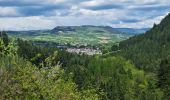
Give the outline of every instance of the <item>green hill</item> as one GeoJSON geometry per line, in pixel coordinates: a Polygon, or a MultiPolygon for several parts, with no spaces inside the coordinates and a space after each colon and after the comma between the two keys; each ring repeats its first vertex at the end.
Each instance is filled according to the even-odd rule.
{"type": "Polygon", "coordinates": [[[119,46],[120,52],[116,53],[119,55],[120,54],[126,58],[132,60],[136,65],[138,67],[142,69],[144,69],[148,71],[157,71],[159,65],[162,59],[165,59],[170,56],[170,14],[169,14],[162,20],[160,24],[157,25],[155,24],[152,29],[148,31],[144,34],[139,35],[137,36],[131,37],[131,38],[124,41],[120,42],[119,46]]]}
{"type": "Polygon", "coordinates": [[[66,33],[73,32],[82,32],[83,30],[83,34],[85,32],[92,32],[97,33],[95,32],[100,33],[107,33],[105,32],[112,34],[120,34],[121,32],[116,30],[116,29],[113,28],[108,26],[94,26],[88,25],[84,25],[82,26],[58,26],[51,30],[51,33],[58,33],[62,32],[66,33]]]}

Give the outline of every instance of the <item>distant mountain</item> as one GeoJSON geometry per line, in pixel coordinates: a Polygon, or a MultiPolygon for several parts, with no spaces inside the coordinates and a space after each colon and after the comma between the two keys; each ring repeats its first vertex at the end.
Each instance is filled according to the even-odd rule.
{"type": "Polygon", "coordinates": [[[156,72],[158,68],[161,61],[162,60],[167,58],[170,57],[170,14],[169,14],[162,20],[160,24],[156,25],[155,23],[153,27],[153,28],[148,31],[144,34],[143,34],[136,36],[130,38],[124,41],[120,42],[119,47],[119,53],[127,59],[129,59],[133,61],[136,65],[138,67],[148,71],[152,71],[156,72]]]}
{"type": "Polygon", "coordinates": [[[87,43],[91,45],[92,44],[97,44],[110,43],[119,42],[128,38],[132,36],[131,34],[126,34],[115,29],[109,26],[96,26],[88,25],[85,25],[81,26],[58,26],[51,30],[50,32],[52,35],[63,36],[69,38],[67,39],[71,39],[72,40],[68,42],[72,42],[71,41],[74,43],[76,42],[74,41],[80,41],[75,43],[82,44],[87,44],[87,43]]]}
{"type": "Polygon", "coordinates": [[[139,29],[131,28],[114,28],[117,30],[121,32],[123,32],[133,34],[140,34],[144,33],[150,29],[151,28],[143,28],[139,29]]]}
{"type": "Polygon", "coordinates": [[[145,33],[145,32],[149,30],[149,28],[136,29],[134,28],[113,28],[109,26],[96,26],[88,25],[85,25],[81,26],[58,26],[54,28],[51,30],[38,30],[22,31],[7,31],[8,33],[13,34],[17,34],[21,33],[27,35],[31,35],[29,34],[33,35],[39,33],[44,33],[46,32],[54,34],[63,33],[67,33],[80,31],[91,32],[105,33],[105,32],[113,34],[128,34],[132,35],[145,33]]]}
{"type": "Polygon", "coordinates": [[[58,26],[51,30],[51,33],[55,34],[63,32],[64,33],[76,32],[81,31],[88,32],[103,33],[101,32],[105,33],[107,32],[108,33],[117,34],[122,33],[124,32],[121,32],[109,26],[96,26],[88,25],[85,25],[81,26],[58,26]]]}

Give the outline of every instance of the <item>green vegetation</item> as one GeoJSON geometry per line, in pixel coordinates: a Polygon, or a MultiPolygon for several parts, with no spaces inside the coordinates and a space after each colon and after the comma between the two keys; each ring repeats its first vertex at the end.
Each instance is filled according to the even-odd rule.
{"type": "Polygon", "coordinates": [[[153,28],[144,34],[132,37],[129,39],[121,42],[117,45],[113,45],[112,50],[112,55],[122,56],[132,61],[137,67],[138,68],[146,71],[147,72],[151,72],[156,74],[157,76],[158,81],[157,85],[163,92],[164,90],[165,95],[164,99],[166,98],[170,99],[170,74],[169,76],[170,70],[170,63],[169,65],[170,59],[169,60],[170,54],[170,29],[170,14],[168,14],[158,25],[154,24],[153,28]]]}
{"type": "MultiPolygon", "coordinates": [[[[97,91],[94,89],[90,89],[81,91],[77,89],[77,85],[73,82],[71,73],[69,73],[67,79],[65,76],[65,71],[60,68],[60,65],[52,66],[48,67],[50,68],[44,68],[46,67],[39,68],[34,65],[33,65],[28,61],[18,56],[17,51],[16,52],[17,48],[13,43],[10,43],[7,47],[3,45],[3,41],[0,41],[0,51],[1,49],[0,56],[0,87],[1,85],[0,92],[0,99],[45,99],[49,100],[53,99],[55,100],[59,98],[62,100],[70,100],[74,99],[79,100],[77,99],[87,100],[92,99],[90,100],[95,100],[99,99],[99,97],[95,92],[97,91]]],[[[46,63],[51,63],[47,61],[46,63]]]]}
{"type": "Polygon", "coordinates": [[[170,98],[170,65],[169,61],[170,61],[169,59],[164,59],[166,60],[162,60],[160,66],[159,70],[158,71],[158,85],[164,92],[166,96],[166,97],[170,98]]]}
{"type": "Polygon", "coordinates": [[[0,61],[1,65],[0,66],[1,75],[0,82],[1,80],[0,87],[1,85],[0,94],[1,92],[0,99],[8,99],[12,98],[19,99],[56,99],[60,98],[61,100],[70,99],[82,100],[113,99],[130,100],[132,99],[137,100],[141,100],[145,99],[147,100],[151,99],[156,100],[162,100],[164,96],[163,91],[156,86],[157,82],[155,79],[156,75],[152,73],[145,73],[144,71],[136,69],[134,65],[130,62],[121,57],[108,57],[90,56],[84,55],[72,54],[53,48],[46,47],[40,46],[36,46],[29,42],[18,39],[18,40],[14,42],[10,42],[6,47],[3,41],[0,42],[1,44],[0,48],[1,52],[0,61]]]}
{"type": "MultiPolygon", "coordinates": [[[[107,53],[109,50],[106,46],[106,54],[102,55],[95,55],[91,56],[83,54],[81,55],[67,52],[63,50],[58,49],[54,47],[46,46],[38,46],[30,41],[25,40],[21,39],[13,40],[9,39],[4,31],[0,36],[0,99],[31,99],[40,100],[38,99],[47,100],[55,99],[68,100],[136,100],[170,100],[170,46],[169,39],[170,20],[170,13],[159,25],[155,25],[152,29],[143,35],[135,36],[129,39],[113,45],[111,53],[107,53]]],[[[70,32],[75,31],[75,28],[70,28],[58,27],[52,31],[51,35],[56,35],[55,31],[60,33],[63,29],[70,32]]],[[[97,27],[93,27],[90,31],[97,27]]],[[[88,26],[82,26],[86,28],[88,26]]]]}

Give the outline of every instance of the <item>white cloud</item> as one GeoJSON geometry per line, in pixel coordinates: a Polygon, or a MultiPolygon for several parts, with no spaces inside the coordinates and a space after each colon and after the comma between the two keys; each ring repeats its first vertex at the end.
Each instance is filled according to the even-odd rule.
{"type": "Polygon", "coordinates": [[[81,3],[82,6],[95,6],[99,5],[104,1],[98,0],[99,1],[93,0],[92,1],[88,1],[84,2],[81,3]]]}
{"type": "Polygon", "coordinates": [[[0,7],[0,15],[1,17],[6,16],[10,16],[8,17],[13,16],[19,16],[20,15],[14,7],[0,7]]]}
{"type": "Polygon", "coordinates": [[[8,18],[0,18],[0,29],[3,30],[28,30],[32,29],[30,30],[46,29],[50,29],[54,27],[56,25],[55,22],[54,22],[51,20],[49,20],[43,17],[39,17],[39,16],[37,17],[24,17],[8,18]]]}
{"type": "Polygon", "coordinates": [[[54,4],[63,3],[67,2],[69,0],[42,0],[42,2],[46,3],[50,3],[54,4]]]}

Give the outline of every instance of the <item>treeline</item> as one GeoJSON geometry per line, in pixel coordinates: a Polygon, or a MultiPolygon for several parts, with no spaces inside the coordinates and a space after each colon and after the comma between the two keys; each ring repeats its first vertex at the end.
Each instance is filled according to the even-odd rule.
{"type": "MultiPolygon", "coordinates": [[[[8,44],[6,46],[5,43],[4,36],[1,36],[0,49],[0,87],[0,99],[53,99],[70,100],[74,99],[79,100],[98,100],[96,99],[106,100],[163,100],[168,98],[169,92],[169,78],[168,76],[170,71],[166,70],[166,75],[161,71],[165,71],[165,69],[160,69],[159,75],[152,73],[147,73],[142,70],[137,69],[132,62],[125,59],[121,57],[113,57],[115,56],[107,57],[81,55],[65,52],[52,47],[37,46],[30,42],[19,39],[13,41],[6,39],[8,44]]],[[[169,63],[166,61],[160,65],[162,66],[166,66],[168,69],[169,63]]]]}

